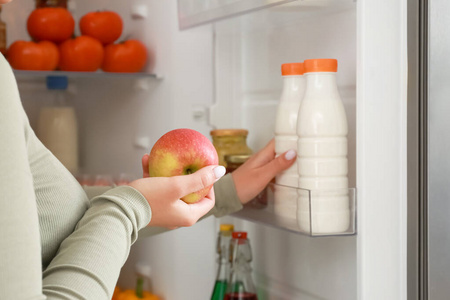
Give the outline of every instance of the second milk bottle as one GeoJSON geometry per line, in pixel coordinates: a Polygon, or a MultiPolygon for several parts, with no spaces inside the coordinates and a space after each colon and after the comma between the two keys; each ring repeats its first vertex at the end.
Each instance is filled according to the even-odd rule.
{"type": "MultiPolygon", "coordinates": [[[[283,88],[277,110],[275,126],[275,151],[277,156],[289,150],[297,150],[297,120],[299,108],[303,97],[305,89],[304,68],[303,63],[286,63],[281,66],[281,71],[283,79],[283,88]]],[[[276,183],[283,186],[277,186],[274,191],[274,213],[284,221],[291,220],[295,222],[296,217],[297,199],[297,193],[296,188],[298,184],[298,176],[297,167],[295,164],[276,176],[276,183]],[[283,187],[288,186],[295,188],[283,187]]]]}
{"type": "Polygon", "coordinates": [[[298,137],[298,157],[297,162],[299,177],[299,188],[307,189],[311,192],[299,190],[297,217],[299,227],[303,230],[321,234],[344,232],[348,229],[350,214],[349,208],[348,185],[347,137],[348,129],[347,120],[344,106],[339,94],[336,81],[337,59],[312,59],[304,61],[306,84],[306,91],[299,110],[297,131],[298,137]]]}

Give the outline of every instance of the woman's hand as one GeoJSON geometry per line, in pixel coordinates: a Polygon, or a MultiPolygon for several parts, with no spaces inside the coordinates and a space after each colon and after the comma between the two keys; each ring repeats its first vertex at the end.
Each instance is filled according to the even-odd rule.
{"type": "Polygon", "coordinates": [[[225,172],[225,168],[221,166],[207,166],[192,174],[188,175],[168,177],[149,177],[148,170],[148,156],[147,154],[142,158],[143,176],[144,178],[133,181],[129,185],[141,192],[147,200],[152,210],[152,217],[149,226],[158,226],[171,228],[191,226],[197,222],[200,218],[211,210],[215,204],[215,200],[213,187],[205,197],[196,203],[188,204],[179,199],[193,192],[198,191],[214,184],[225,172]]]}
{"type": "Polygon", "coordinates": [[[248,202],[258,195],[277,174],[284,170],[288,169],[295,161],[297,155],[294,150],[290,150],[275,158],[275,142],[273,138],[264,148],[251,157],[241,166],[231,173],[240,201],[244,204],[248,202]]]}

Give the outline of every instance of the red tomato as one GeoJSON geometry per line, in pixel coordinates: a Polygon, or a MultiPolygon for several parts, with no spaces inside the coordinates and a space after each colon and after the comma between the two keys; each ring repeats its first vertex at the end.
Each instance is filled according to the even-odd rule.
{"type": "Polygon", "coordinates": [[[80,30],[83,35],[90,36],[99,40],[104,45],[112,43],[118,39],[122,35],[123,25],[122,19],[119,14],[112,11],[100,11],[98,12],[91,12],[83,16],[80,20],[80,30]]]}
{"type": "Polygon", "coordinates": [[[147,61],[147,50],[144,44],[137,40],[128,40],[123,43],[106,45],[105,50],[105,55],[104,60],[102,65],[102,69],[106,72],[127,72],[129,73],[142,71],[147,61]]]}
{"type": "Polygon", "coordinates": [[[102,63],[104,55],[104,50],[102,44],[97,40],[88,36],[80,36],[76,38],[67,40],[60,45],[60,61],[59,66],[62,71],[79,71],[92,72],[98,70],[102,63]]]}
{"type": "Polygon", "coordinates": [[[37,41],[46,40],[51,41],[56,43],[60,43],[70,38],[73,34],[75,26],[75,22],[69,11],[63,8],[45,7],[47,8],[39,8],[32,11],[27,20],[27,28],[28,32],[33,39],[37,41]]]}
{"type": "Polygon", "coordinates": [[[15,41],[9,48],[7,52],[7,58],[12,68],[20,70],[33,70],[48,71],[55,70],[58,64],[59,56],[58,47],[54,43],[47,41],[42,41],[37,43],[29,41],[15,41]]]}

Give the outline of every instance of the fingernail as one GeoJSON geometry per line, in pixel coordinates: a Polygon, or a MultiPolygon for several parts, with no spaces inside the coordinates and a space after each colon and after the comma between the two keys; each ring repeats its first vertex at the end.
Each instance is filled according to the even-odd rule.
{"type": "Polygon", "coordinates": [[[285,157],[287,160],[291,160],[295,158],[296,156],[296,151],[294,150],[288,150],[290,151],[286,152],[285,157]]]}
{"type": "Polygon", "coordinates": [[[224,174],[225,176],[226,170],[224,166],[217,166],[217,167],[213,169],[214,174],[216,179],[218,179],[222,177],[224,174]]]}

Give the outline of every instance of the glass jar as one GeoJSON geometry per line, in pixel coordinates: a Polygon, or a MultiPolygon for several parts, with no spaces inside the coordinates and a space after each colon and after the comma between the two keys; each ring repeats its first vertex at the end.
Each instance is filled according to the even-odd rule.
{"type": "Polygon", "coordinates": [[[67,1],[69,0],[36,0],[35,8],[54,7],[58,7],[67,8],[67,1]]]}
{"type": "Polygon", "coordinates": [[[251,154],[254,152],[248,147],[247,142],[248,130],[242,129],[217,129],[210,132],[213,140],[213,144],[218,152],[219,160],[219,165],[227,167],[225,160],[225,155],[234,154],[251,154]]]}
{"type": "MultiPolygon", "coordinates": [[[[248,160],[251,156],[250,154],[227,154],[229,155],[225,155],[226,169],[227,173],[230,173],[234,171],[248,160]]],[[[261,191],[258,195],[254,196],[256,197],[244,205],[248,207],[259,209],[264,208],[267,206],[267,192],[266,187],[265,189],[261,191]]]]}
{"type": "Polygon", "coordinates": [[[224,158],[226,165],[226,173],[230,173],[237,169],[240,166],[249,158],[250,158],[251,154],[226,154],[224,158]]]}

